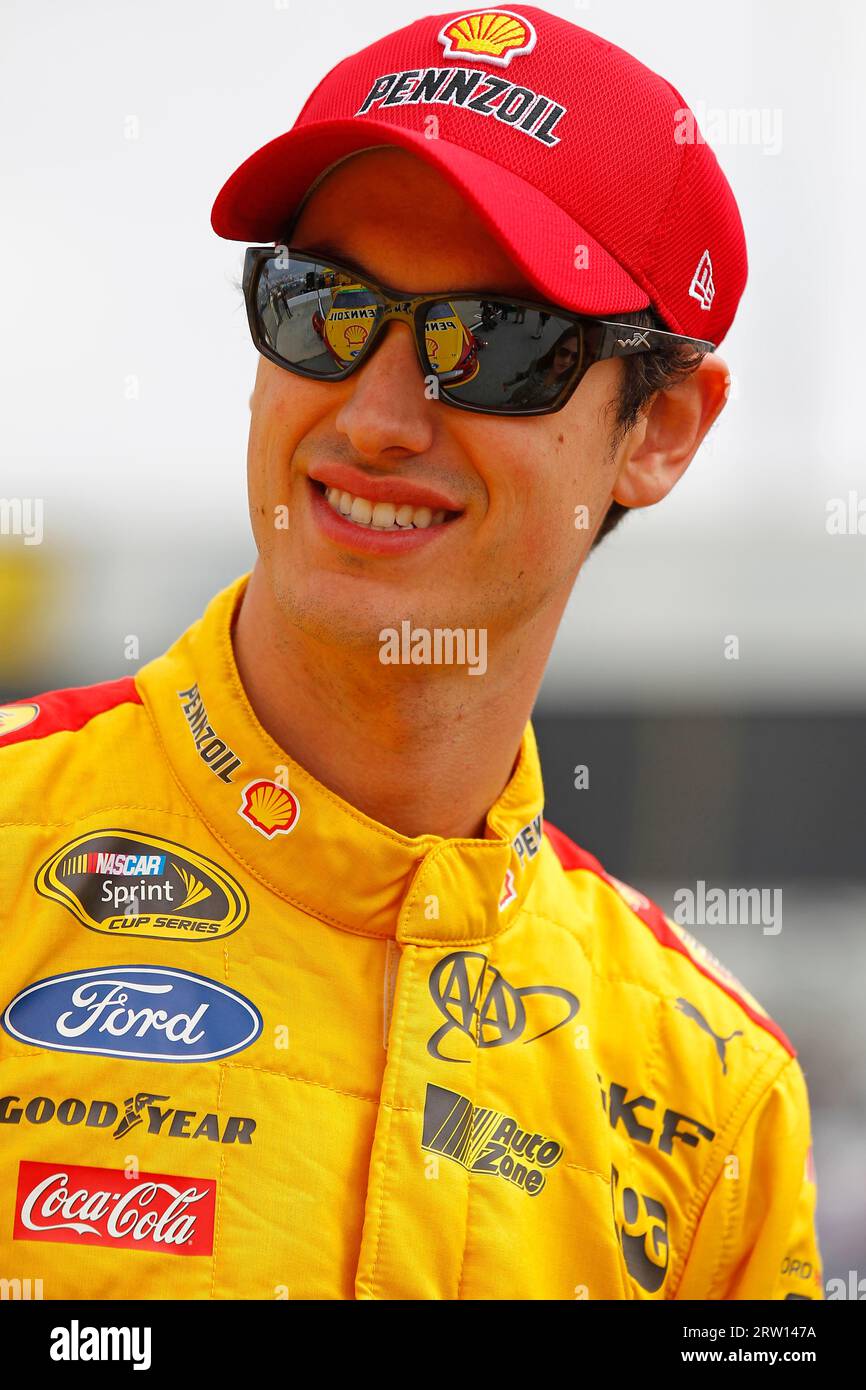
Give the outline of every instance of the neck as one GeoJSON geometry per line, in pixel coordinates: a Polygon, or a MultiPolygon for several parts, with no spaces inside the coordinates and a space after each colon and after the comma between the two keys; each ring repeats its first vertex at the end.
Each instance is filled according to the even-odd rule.
{"type": "Polygon", "coordinates": [[[496,641],[483,676],[470,676],[467,667],[382,666],[378,651],[351,649],[318,640],[289,621],[277,606],[260,565],[253,572],[236,621],[233,640],[241,681],[259,722],[279,747],[324,785],[367,816],[405,836],[484,837],[487,813],[509,781],[541,678],[558,616],[550,634],[535,632],[528,641],[526,629],[496,641]]]}

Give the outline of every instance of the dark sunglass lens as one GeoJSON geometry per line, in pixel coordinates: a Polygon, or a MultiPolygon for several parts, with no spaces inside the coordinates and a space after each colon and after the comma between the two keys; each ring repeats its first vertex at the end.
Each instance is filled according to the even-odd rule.
{"type": "Polygon", "coordinates": [[[500,301],[461,298],[434,304],[428,311],[425,329],[425,343],[431,368],[437,375],[442,394],[478,407],[504,413],[530,410],[552,406],[580,371],[586,353],[581,328],[560,317],[500,301]]]}
{"type": "Polygon", "coordinates": [[[255,291],[255,312],[260,333],[266,346],[288,364],[310,374],[325,377],[343,372],[363,349],[381,309],[376,295],[349,275],[326,264],[299,260],[276,251],[261,267],[255,291]]]}

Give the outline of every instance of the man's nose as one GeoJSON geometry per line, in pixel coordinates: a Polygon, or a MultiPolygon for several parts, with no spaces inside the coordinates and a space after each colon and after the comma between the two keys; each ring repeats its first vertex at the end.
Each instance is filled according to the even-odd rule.
{"type": "Polygon", "coordinates": [[[410,453],[421,453],[429,448],[433,437],[433,418],[428,388],[416,351],[413,326],[398,317],[389,317],[379,330],[379,336],[369,357],[347,381],[350,393],[338,412],[336,425],[360,455],[372,457],[394,448],[410,453]]]}

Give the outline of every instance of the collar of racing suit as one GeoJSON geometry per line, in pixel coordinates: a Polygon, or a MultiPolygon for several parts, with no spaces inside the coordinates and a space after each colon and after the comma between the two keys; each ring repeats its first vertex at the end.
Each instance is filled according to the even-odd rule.
{"type": "Polygon", "coordinates": [[[540,858],[543,791],[535,734],[527,723],[512,778],[487,815],[487,839],[447,839],[433,835],[407,839],[363,814],[320,783],[280,748],[259,724],[240,682],[230,631],[249,576],[244,576],[215,597],[201,618],[165,654],[144,667],[135,678],[138,690],[153,722],[171,772],[209,830],[247,871],[279,896],[317,918],[349,932],[421,945],[441,942],[466,945],[491,939],[508,927],[531,889],[540,858]]]}

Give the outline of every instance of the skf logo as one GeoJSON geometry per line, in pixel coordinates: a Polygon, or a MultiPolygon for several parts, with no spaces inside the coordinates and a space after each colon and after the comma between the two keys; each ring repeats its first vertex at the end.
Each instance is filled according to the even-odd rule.
{"type": "Polygon", "coordinates": [[[511,985],[481,952],[459,951],[442,958],[432,970],[429,981],[430,994],[446,1021],[428,1040],[427,1052],[438,1060],[466,1062],[470,1059],[443,1055],[440,1049],[441,1042],[454,1030],[463,1032],[477,1048],[499,1047],[522,1038],[527,1022],[525,996],[542,996],[557,1001],[555,1010],[537,1005],[536,1024],[544,1025],[524,1040],[527,1044],[562,1027],[576,1015],[580,1006],[577,998],[567,990],[555,986],[533,985],[517,988],[511,985]]]}
{"type": "Polygon", "coordinates": [[[611,1186],[614,1222],[628,1273],[645,1292],[656,1293],[662,1286],[668,1269],[669,1249],[667,1212],[661,1202],[638,1192],[630,1187],[620,1187],[620,1176],[616,1167],[612,1165],[611,1186]]]}
{"type": "Polygon", "coordinates": [[[0,739],[7,735],[18,731],[33,722],[39,716],[39,706],[33,702],[29,704],[0,706],[0,739]]]}
{"type": "Polygon", "coordinates": [[[546,1185],[546,1172],[561,1159],[563,1151],[562,1144],[537,1132],[533,1133],[520,1128],[516,1119],[494,1109],[473,1106],[471,1099],[428,1082],[423,1116],[422,1149],[449,1157],[471,1172],[496,1174],[533,1196],[537,1195],[546,1185]]]}
{"type": "Polygon", "coordinates": [[[531,52],[536,42],[536,33],[531,23],[522,17],[507,10],[494,9],[466,14],[446,23],[438,35],[446,58],[461,58],[467,54],[505,68],[515,56],[531,52]]]}

